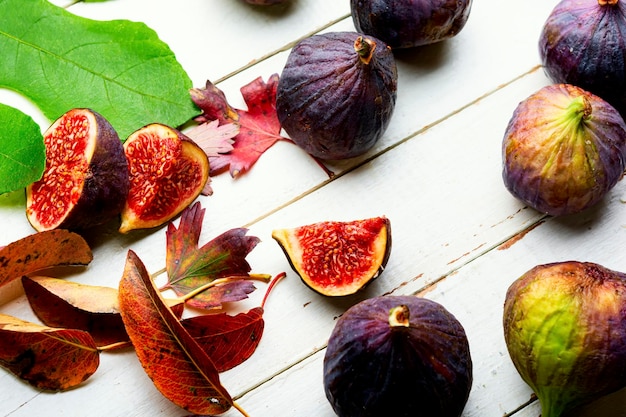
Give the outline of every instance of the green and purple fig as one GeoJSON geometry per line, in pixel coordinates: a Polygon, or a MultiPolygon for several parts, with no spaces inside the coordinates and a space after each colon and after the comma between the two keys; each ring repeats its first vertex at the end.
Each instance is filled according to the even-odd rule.
{"type": "Polygon", "coordinates": [[[437,302],[416,296],[402,296],[384,295],[362,301],[348,309],[338,320],[331,334],[323,363],[323,381],[327,399],[339,417],[378,417],[383,416],[406,417],[460,417],[468,399],[472,383],[472,364],[468,340],[461,324],[447,309],[437,302]]]}
{"type": "Polygon", "coordinates": [[[534,267],[512,283],[507,292],[504,306],[503,323],[505,340],[511,358],[522,379],[532,388],[540,401],[543,417],[559,417],[573,408],[592,401],[626,386],[626,274],[608,269],[595,263],[572,261],[563,261],[534,267]]]}
{"type": "Polygon", "coordinates": [[[623,116],[626,109],[626,50],[623,46],[626,42],[626,3],[622,0],[561,0],[551,12],[542,29],[539,40],[539,53],[546,74],[553,82],[573,84],[601,97],[613,105],[623,116]]]}
{"type": "Polygon", "coordinates": [[[622,177],[626,164],[626,124],[617,110],[607,102],[594,94],[570,84],[556,84],[543,87],[520,103],[514,111],[505,132],[502,146],[503,178],[506,188],[516,197],[534,209],[555,216],[577,213],[597,204],[622,177]]]}

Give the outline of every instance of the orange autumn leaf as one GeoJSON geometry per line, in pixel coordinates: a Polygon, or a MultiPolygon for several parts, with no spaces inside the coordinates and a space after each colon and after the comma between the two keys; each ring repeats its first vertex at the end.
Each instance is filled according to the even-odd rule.
{"type": "Polygon", "coordinates": [[[21,320],[11,316],[0,314],[0,365],[37,388],[45,390],[61,391],[77,386],[93,374],[99,366],[99,353],[93,340],[89,333],[80,330],[68,329],[56,329],[21,320]]]}
{"type": "MultiPolygon", "coordinates": [[[[29,277],[23,276],[22,281],[22,286],[32,309],[40,320],[46,325],[51,327],[80,329],[90,333],[98,347],[110,349],[124,347],[130,343],[120,313],[118,297],[118,290],[114,288],[83,284],[61,279],[41,276],[29,277]]],[[[177,316],[181,317],[184,311],[184,303],[178,299],[166,301],[177,316]]]]}
{"type": "Polygon", "coordinates": [[[13,280],[37,271],[57,266],[72,265],[87,265],[92,261],[93,257],[91,250],[85,240],[78,234],[61,229],[35,233],[11,243],[0,249],[0,286],[8,283],[13,280]]]}
{"type": "Polygon", "coordinates": [[[119,287],[119,301],[122,318],[142,366],[159,391],[172,402],[190,412],[202,415],[221,414],[233,406],[246,415],[233,401],[226,389],[221,385],[218,373],[212,361],[206,353],[183,327],[171,310],[165,303],[160,293],[154,285],[143,263],[133,251],[129,249],[123,275],[119,287]]]}
{"type": "Polygon", "coordinates": [[[94,339],[97,346],[100,347],[129,341],[119,310],[118,291],[114,288],[86,285],[61,279],[46,277],[22,277],[22,284],[30,305],[39,319],[48,326],[54,327],[78,329],[88,331],[94,339]]]}

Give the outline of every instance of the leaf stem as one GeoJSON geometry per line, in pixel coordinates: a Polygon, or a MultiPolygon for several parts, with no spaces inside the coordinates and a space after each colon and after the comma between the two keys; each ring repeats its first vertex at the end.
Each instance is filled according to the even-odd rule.
{"type": "Polygon", "coordinates": [[[271,281],[267,289],[261,304],[261,308],[265,309],[264,308],[266,301],[272,289],[276,284],[277,282],[286,276],[286,272],[282,272],[278,274],[277,274],[275,278],[271,281]]]}
{"type": "Polygon", "coordinates": [[[107,351],[119,349],[132,346],[132,343],[129,341],[120,341],[122,342],[118,342],[103,346],[98,347],[98,351],[107,351]]]}
{"type": "Polygon", "coordinates": [[[232,405],[236,410],[237,410],[245,417],[250,417],[249,414],[234,401],[233,400],[232,405]]]}

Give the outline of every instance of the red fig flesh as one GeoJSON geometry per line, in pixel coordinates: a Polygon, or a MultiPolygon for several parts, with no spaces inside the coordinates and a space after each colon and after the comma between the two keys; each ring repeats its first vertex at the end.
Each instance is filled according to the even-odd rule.
{"type": "Polygon", "coordinates": [[[104,117],[89,109],[72,109],[55,121],[43,135],[46,148],[46,167],[42,178],[26,188],[26,214],[29,221],[36,230],[41,231],[59,228],[80,230],[99,225],[111,220],[120,214],[129,189],[128,166],[119,137],[114,129],[104,117]]]}
{"type": "Polygon", "coordinates": [[[209,162],[205,152],[194,142],[178,130],[165,125],[155,123],[146,126],[131,134],[124,144],[124,150],[129,161],[130,177],[130,189],[127,200],[121,215],[122,223],[119,230],[124,233],[137,229],[153,228],[161,225],[170,220],[193,202],[200,194],[209,176],[209,162]]]}

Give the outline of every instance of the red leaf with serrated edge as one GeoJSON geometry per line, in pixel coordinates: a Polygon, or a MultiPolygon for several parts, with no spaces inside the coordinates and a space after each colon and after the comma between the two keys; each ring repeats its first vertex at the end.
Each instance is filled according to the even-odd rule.
{"type": "Polygon", "coordinates": [[[220,382],[219,375],[212,360],[181,324],[178,319],[167,306],[152,281],[143,263],[133,251],[129,249],[123,275],[119,287],[120,311],[129,336],[144,369],[159,391],[172,402],[190,412],[203,415],[220,414],[234,406],[240,410],[220,382]]]}
{"type": "Polygon", "coordinates": [[[223,302],[236,301],[246,298],[255,288],[248,280],[251,268],[245,258],[261,239],[246,235],[248,229],[240,228],[232,229],[218,236],[200,247],[198,245],[205,210],[201,208],[200,201],[182,211],[178,229],[170,221],[166,233],[166,268],[169,282],[161,289],[173,289],[178,296],[184,297],[200,288],[206,288],[187,301],[189,305],[199,308],[207,309],[220,307],[223,302]]]}
{"type": "Polygon", "coordinates": [[[39,389],[56,391],[65,390],[77,386],[91,376],[97,369],[99,365],[99,354],[94,341],[90,334],[81,330],[69,329],[56,329],[21,320],[11,316],[0,314],[0,365],[39,389]]]}
{"type": "MultiPolygon", "coordinates": [[[[227,104],[224,93],[208,81],[205,90],[192,90],[192,99],[203,110],[204,114],[200,120],[217,120],[228,123],[236,122],[240,126],[238,135],[234,139],[233,149],[229,152],[216,155],[209,155],[212,176],[224,171],[228,168],[233,178],[249,170],[262,154],[279,140],[288,140],[280,135],[281,127],[276,111],[276,94],[279,78],[279,74],[273,74],[266,83],[259,77],[240,89],[248,110],[235,109],[227,104]],[[233,110],[237,113],[236,117],[231,114],[233,110]]],[[[196,134],[192,129],[188,135],[193,139],[196,134]]]]}
{"type": "Polygon", "coordinates": [[[85,240],[78,234],[61,229],[35,233],[15,241],[0,249],[0,286],[34,272],[57,266],[68,265],[87,265],[92,261],[93,257],[91,250],[85,240]]]}
{"type": "Polygon", "coordinates": [[[244,313],[240,313],[234,316],[225,313],[204,315],[187,318],[181,322],[187,330],[205,350],[215,363],[218,372],[223,372],[240,364],[250,357],[256,349],[263,333],[264,328],[263,311],[262,307],[256,307],[244,313]]]}
{"type": "Polygon", "coordinates": [[[265,322],[263,317],[265,303],[274,285],[281,279],[287,275],[283,272],[276,276],[269,284],[261,306],[252,309],[247,312],[232,316],[225,313],[197,316],[182,320],[181,323],[205,350],[213,360],[219,372],[228,370],[242,363],[252,355],[260,342],[264,329],[265,322]]]}

